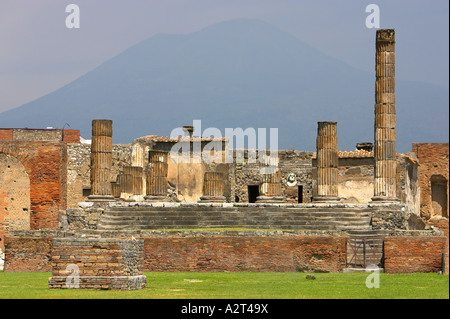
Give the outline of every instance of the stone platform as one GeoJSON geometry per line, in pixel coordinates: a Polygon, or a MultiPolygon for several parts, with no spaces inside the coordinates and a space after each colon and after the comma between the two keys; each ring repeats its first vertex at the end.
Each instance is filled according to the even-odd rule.
{"type": "Polygon", "coordinates": [[[49,288],[105,289],[118,290],[131,290],[146,288],[146,278],[143,274],[144,244],[143,240],[111,238],[53,238],[51,255],[52,275],[48,282],[49,288]]]}
{"type": "Polygon", "coordinates": [[[272,203],[178,203],[120,202],[114,202],[101,205],[90,203],[80,203],[80,209],[67,209],[68,230],[76,230],[75,223],[82,225],[79,229],[123,230],[220,228],[286,229],[291,230],[344,230],[363,231],[378,230],[411,229],[409,223],[412,214],[407,206],[403,204],[370,203],[366,204],[342,203],[312,203],[306,204],[272,203]]]}

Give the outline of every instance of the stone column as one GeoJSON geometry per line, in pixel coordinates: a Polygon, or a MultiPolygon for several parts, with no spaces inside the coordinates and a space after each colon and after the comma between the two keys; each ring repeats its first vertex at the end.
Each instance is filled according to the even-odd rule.
{"type": "Polygon", "coordinates": [[[120,184],[116,182],[111,182],[112,194],[115,198],[120,198],[121,193],[120,188],[120,184]]]}
{"type": "Polygon", "coordinates": [[[119,185],[120,191],[120,198],[127,200],[133,195],[133,176],[130,174],[124,174],[122,171],[117,177],[116,183],[119,185]]]}
{"type": "Polygon", "coordinates": [[[111,181],[112,153],[112,120],[93,120],[92,125],[91,161],[91,194],[88,198],[89,201],[113,201],[115,196],[112,196],[111,181]]]}
{"type": "Polygon", "coordinates": [[[131,160],[131,166],[139,166],[143,168],[145,167],[144,162],[144,146],[139,143],[135,143],[132,145],[131,160]]]}
{"type": "Polygon", "coordinates": [[[318,131],[316,143],[317,155],[317,194],[313,201],[339,201],[338,192],[338,154],[337,131],[337,122],[318,122],[318,131]]]}
{"type": "Polygon", "coordinates": [[[377,30],[376,37],[376,78],[375,95],[374,156],[375,161],[374,174],[374,194],[373,201],[382,201],[393,202],[398,201],[396,193],[396,166],[397,166],[395,145],[396,137],[395,82],[395,31],[391,29],[377,30]]]}
{"type": "Polygon", "coordinates": [[[168,201],[167,191],[168,185],[167,175],[168,175],[168,151],[149,150],[149,161],[147,169],[147,179],[146,196],[144,197],[146,201],[168,201]]]}
{"type": "Polygon", "coordinates": [[[223,196],[224,190],[224,182],[225,174],[220,172],[205,172],[204,175],[203,194],[200,198],[200,202],[225,202],[226,198],[223,196]]]}
{"type": "Polygon", "coordinates": [[[275,157],[267,155],[269,156],[265,156],[259,157],[260,167],[260,185],[259,189],[260,195],[256,199],[256,203],[283,203],[286,201],[282,195],[281,182],[281,172],[279,166],[279,160],[278,156],[275,157]]]}
{"type": "Polygon", "coordinates": [[[127,166],[123,168],[123,173],[126,175],[131,175],[132,177],[132,182],[131,193],[134,195],[143,195],[143,168],[139,166],[127,166]]]}

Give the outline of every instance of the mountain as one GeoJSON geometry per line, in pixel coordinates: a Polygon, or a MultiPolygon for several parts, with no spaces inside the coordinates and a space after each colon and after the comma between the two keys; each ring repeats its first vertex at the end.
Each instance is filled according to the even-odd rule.
{"type": "MultiPolygon", "coordinates": [[[[299,150],[314,150],[318,121],[337,121],[339,146],[340,150],[354,150],[356,143],[373,141],[375,75],[352,67],[311,47],[295,37],[267,23],[254,20],[238,19],[217,24],[187,35],[174,35],[160,34],[135,45],[67,85],[36,100],[0,114],[0,127],[63,127],[65,123],[81,131],[82,137],[91,138],[91,119],[113,119],[113,143],[130,143],[134,138],[152,134],[168,136],[174,128],[192,124],[194,120],[202,120],[202,130],[215,126],[225,135],[225,128],[278,128],[280,148],[295,148],[299,150]]],[[[409,152],[413,142],[448,142],[449,89],[430,84],[397,80],[397,151],[409,152]]]]}

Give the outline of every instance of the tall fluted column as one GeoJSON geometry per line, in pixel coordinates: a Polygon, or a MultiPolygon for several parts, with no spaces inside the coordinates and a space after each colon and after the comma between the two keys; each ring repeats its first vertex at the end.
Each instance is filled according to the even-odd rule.
{"type": "Polygon", "coordinates": [[[338,196],[338,153],[337,130],[337,122],[318,122],[318,131],[316,144],[317,154],[317,194],[313,201],[337,201],[341,199],[338,196]]]}
{"type": "Polygon", "coordinates": [[[131,166],[139,166],[143,168],[145,167],[144,162],[144,148],[141,144],[137,143],[136,143],[132,145],[131,160],[131,166]]]}
{"type": "Polygon", "coordinates": [[[224,173],[218,172],[205,172],[204,175],[203,194],[200,198],[200,202],[225,202],[226,198],[223,196],[224,190],[224,180],[225,176],[224,173]]]}
{"type": "Polygon", "coordinates": [[[397,166],[395,145],[396,139],[395,80],[395,31],[391,29],[377,30],[376,37],[376,75],[375,98],[374,152],[375,165],[374,170],[374,194],[373,201],[398,201],[396,193],[396,166],[397,166]]]}
{"type": "Polygon", "coordinates": [[[91,161],[91,195],[87,198],[91,201],[109,201],[114,200],[114,196],[112,196],[111,179],[112,155],[112,120],[93,120],[92,125],[91,161]]]}
{"type": "Polygon", "coordinates": [[[256,199],[256,203],[282,203],[286,201],[282,195],[281,180],[281,172],[279,166],[279,160],[278,156],[260,156],[259,160],[260,166],[260,184],[259,191],[260,195],[256,199]]]}
{"type": "Polygon", "coordinates": [[[168,201],[167,193],[168,185],[168,181],[167,177],[168,173],[168,151],[150,150],[149,153],[149,161],[147,169],[147,179],[146,183],[147,183],[145,200],[150,201],[168,201]]]}

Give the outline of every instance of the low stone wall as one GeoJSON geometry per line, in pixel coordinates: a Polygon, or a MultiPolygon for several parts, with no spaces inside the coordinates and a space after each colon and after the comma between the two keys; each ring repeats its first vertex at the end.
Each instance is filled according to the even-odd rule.
{"type": "MultiPolygon", "coordinates": [[[[87,229],[98,229],[99,222],[102,215],[106,211],[111,211],[115,210],[130,213],[141,210],[154,210],[162,213],[166,211],[169,213],[188,211],[193,213],[204,214],[206,218],[210,213],[220,214],[220,212],[228,213],[231,211],[246,214],[251,211],[260,211],[264,213],[269,213],[274,216],[278,213],[282,216],[287,212],[308,212],[315,213],[319,212],[338,213],[342,212],[365,213],[371,213],[371,219],[370,224],[374,230],[416,229],[418,228],[411,228],[411,215],[418,216],[413,213],[407,205],[401,204],[371,203],[367,204],[345,203],[314,203],[296,204],[292,203],[280,204],[266,203],[262,204],[250,203],[185,203],[161,202],[157,203],[145,202],[117,202],[105,203],[81,202],[79,208],[75,209],[68,209],[63,217],[64,222],[61,223],[65,230],[72,231],[87,229]]],[[[170,228],[187,228],[191,225],[184,224],[180,222],[179,226],[175,225],[170,228]]],[[[275,228],[273,227],[267,227],[265,219],[261,219],[261,228],[275,228]]],[[[297,228],[301,230],[301,226],[297,227],[292,226],[287,229],[297,228]]],[[[251,227],[259,228],[256,224],[251,227]]],[[[241,221],[234,220],[235,224],[241,221]]],[[[283,228],[279,224],[277,228],[283,228]]],[[[235,214],[237,219],[239,214],[235,214]]],[[[234,223],[229,225],[234,227],[234,223]]]]}
{"type": "Polygon", "coordinates": [[[303,236],[284,234],[269,234],[264,232],[259,235],[255,233],[247,236],[228,236],[224,234],[212,237],[181,237],[145,238],[145,271],[170,271],[221,272],[225,271],[234,272],[240,271],[257,272],[293,272],[297,271],[332,272],[340,272],[345,267],[346,251],[346,237],[312,236],[303,236]]]}
{"type": "Polygon", "coordinates": [[[384,252],[385,260],[384,264],[385,272],[390,273],[403,273],[426,272],[437,272],[442,270],[442,255],[446,250],[447,239],[444,237],[393,237],[384,239],[384,252]]]}
{"type": "MultiPolygon", "coordinates": [[[[7,237],[5,271],[27,271],[31,272],[52,271],[52,256],[69,256],[56,268],[60,271],[65,271],[64,265],[75,262],[75,255],[71,255],[59,248],[53,252],[53,237],[58,238],[58,243],[72,242],[76,239],[90,240],[93,238],[109,240],[127,239],[133,237],[142,241],[142,266],[139,271],[206,271],[217,272],[224,271],[293,272],[297,271],[316,272],[341,272],[345,267],[347,234],[342,231],[307,231],[293,230],[287,231],[265,230],[215,230],[193,231],[183,230],[163,231],[159,230],[125,231],[108,231],[86,230],[77,232],[35,231],[16,231],[7,237]]],[[[384,239],[385,273],[434,272],[441,270],[442,265],[441,256],[446,250],[447,240],[440,231],[392,231],[385,232],[384,239]]],[[[110,269],[106,266],[95,266],[97,270],[110,269]]],[[[106,256],[111,252],[104,245],[106,256]]],[[[61,275],[60,284],[66,283],[61,275]]],[[[86,277],[93,272],[85,272],[86,277]]]]}

